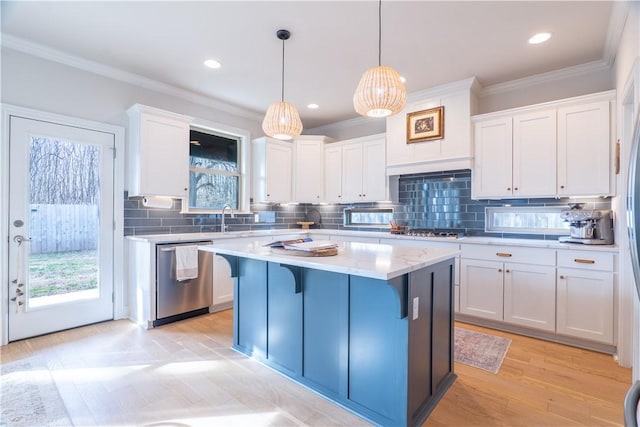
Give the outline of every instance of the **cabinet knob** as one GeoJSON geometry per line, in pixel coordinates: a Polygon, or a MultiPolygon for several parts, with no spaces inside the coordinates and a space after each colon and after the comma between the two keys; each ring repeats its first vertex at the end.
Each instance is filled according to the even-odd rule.
{"type": "Polygon", "coordinates": [[[565,276],[564,275],[560,275],[559,278],[561,279],[565,279],[565,276]]]}
{"type": "Polygon", "coordinates": [[[504,271],[500,268],[499,267],[498,272],[502,272],[504,271]]]}
{"type": "Polygon", "coordinates": [[[271,194],[267,193],[267,197],[270,197],[270,195],[271,194]]]}
{"type": "Polygon", "coordinates": [[[560,189],[564,189],[565,187],[566,186],[562,185],[561,184],[560,189]]]}
{"type": "Polygon", "coordinates": [[[514,187],[514,191],[517,191],[518,189],[518,187],[514,187]]]}
{"type": "Polygon", "coordinates": [[[511,187],[509,187],[508,186],[507,191],[511,191],[511,187]]]}
{"type": "Polygon", "coordinates": [[[184,188],[184,191],[188,191],[188,188],[184,188]]]}
{"type": "Polygon", "coordinates": [[[362,194],[362,197],[366,197],[366,194],[362,194]]]}
{"type": "Polygon", "coordinates": [[[506,273],[510,273],[510,270],[508,269],[505,270],[506,273]]]}

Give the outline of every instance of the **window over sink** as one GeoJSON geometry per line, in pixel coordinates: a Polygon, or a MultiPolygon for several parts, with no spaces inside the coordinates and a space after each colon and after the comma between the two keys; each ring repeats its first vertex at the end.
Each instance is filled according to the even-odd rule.
{"type": "Polygon", "coordinates": [[[183,213],[219,212],[227,205],[237,211],[244,211],[248,206],[246,183],[246,162],[244,158],[244,147],[249,139],[249,134],[243,136],[243,132],[227,132],[219,130],[220,126],[215,127],[201,126],[192,126],[190,132],[189,179],[189,196],[183,203],[183,213]]]}

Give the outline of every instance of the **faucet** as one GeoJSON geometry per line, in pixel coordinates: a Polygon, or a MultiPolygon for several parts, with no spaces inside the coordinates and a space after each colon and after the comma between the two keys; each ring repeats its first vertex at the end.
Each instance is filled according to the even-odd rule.
{"type": "Polygon", "coordinates": [[[228,230],[226,230],[225,219],[225,210],[228,209],[231,211],[231,218],[234,218],[234,214],[233,210],[229,204],[225,204],[222,209],[221,214],[221,232],[224,233],[228,230]]]}

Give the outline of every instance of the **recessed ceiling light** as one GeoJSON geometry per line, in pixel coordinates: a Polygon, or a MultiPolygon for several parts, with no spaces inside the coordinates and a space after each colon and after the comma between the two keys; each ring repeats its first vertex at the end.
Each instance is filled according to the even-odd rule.
{"type": "Polygon", "coordinates": [[[400,76],[400,80],[403,84],[406,83],[406,78],[402,76],[400,76]]]}
{"type": "Polygon", "coordinates": [[[545,32],[541,32],[543,33],[538,33],[534,35],[528,40],[529,44],[539,44],[544,42],[550,39],[551,37],[551,33],[545,32]]]}
{"type": "Polygon", "coordinates": [[[221,63],[216,60],[212,59],[207,59],[209,60],[204,61],[204,65],[208,67],[213,69],[217,69],[221,67],[221,63]]]}
{"type": "Polygon", "coordinates": [[[313,103],[307,105],[307,108],[312,109],[318,109],[320,105],[313,103]]]}

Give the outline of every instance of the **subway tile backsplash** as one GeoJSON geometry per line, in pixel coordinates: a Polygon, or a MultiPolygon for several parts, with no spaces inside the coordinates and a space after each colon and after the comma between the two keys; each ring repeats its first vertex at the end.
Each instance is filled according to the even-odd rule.
{"type": "MultiPolygon", "coordinates": [[[[399,180],[399,199],[397,204],[360,203],[356,204],[332,205],[294,204],[290,205],[250,204],[251,214],[236,214],[233,219],[227,214],[225,221],[231,231],[275,229],[301,229],[297,222],[305,221],[310,217],[320,218],[320,223],[310,228],[362,230],[388,232],[388,228],[365,228],[343,227],[343,210],[348,207],[366,208],[389,207],[394,208],[394,220],[411,228],[438,229],[463,233],[468,236],[484,236],[547,239],[557,240],[557,235],[550,236],[525,234],[487,233],[484,229],[486,207],[513,206],[555,206],[578,202],[586,203],[585,209],[611,209],[611,199],[570,199],[566,198],[490,200],[471,200],[471,170],[457,170],[444,172],[404,175],[399,180]],[[262,220],[256,221],[256,212],[262,220]]],[[[124,212],[124,235],[220,232],[220,214],[181,214],[181,200],[174,200],[172,209],[158,209],[144,207],[140,198],[129,198],[125,191],[124,212]]]]}
{"type": "Polygon", "coordinates": [[[570,203],[585,203],[585,209],[611,209],[611,199],[595,198],[577,200],[566,198],[548,198],[492,200],[471,200],[471,170],[458,170],[453,171],[408,175],[402,176],[399,181],[399,201],[404,210],[395,215],[395,219],[411,228],[444,229],[463,233],[468,236],[483,236],[546,239],[556,240],[559,236],[555,235],[547,236],[543,235],[500,233],[488,233],[484,231],[485,207],[518,206],[565,206],[570,203]]]}

